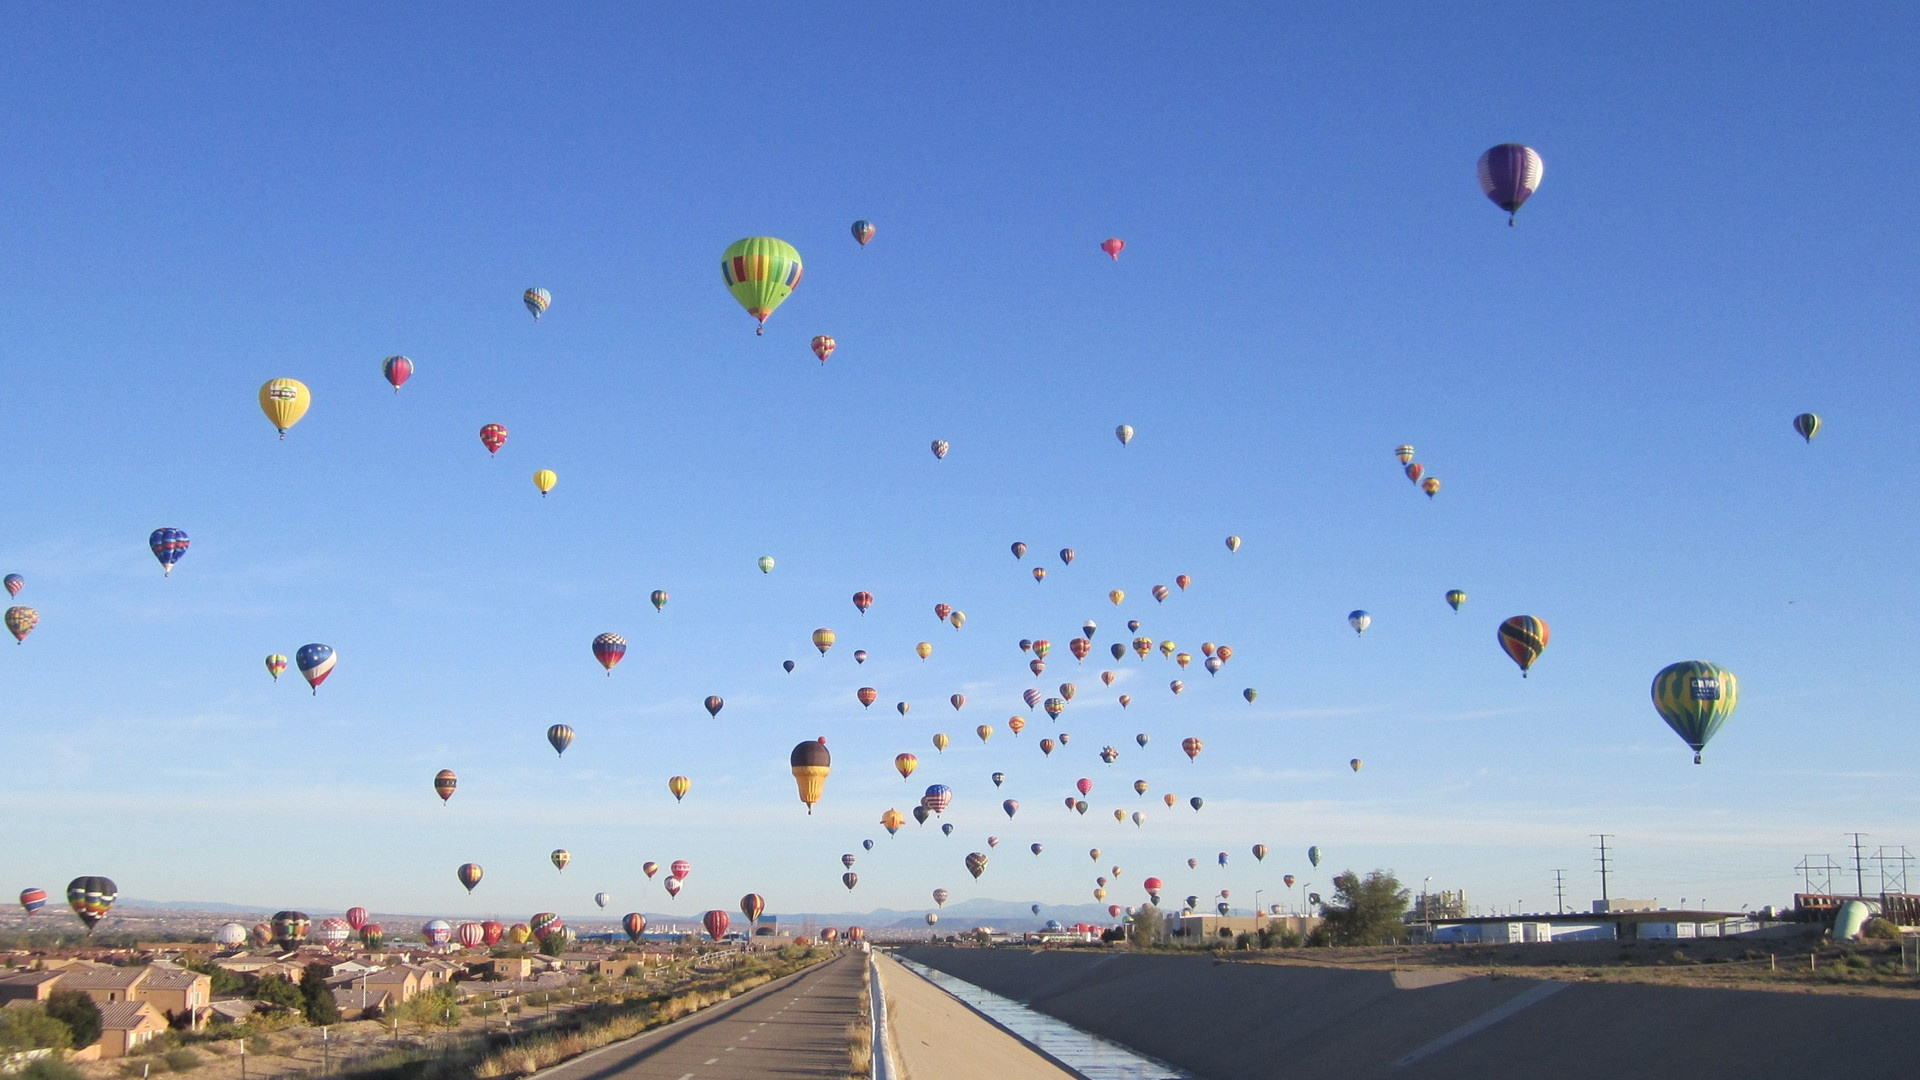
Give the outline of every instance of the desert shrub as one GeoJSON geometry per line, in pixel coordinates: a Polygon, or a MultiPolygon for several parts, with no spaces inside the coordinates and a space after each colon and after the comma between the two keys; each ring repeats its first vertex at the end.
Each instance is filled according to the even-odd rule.
{"type": "Polygon", "coordinates": [[[1869,939],[1895,941],[1900,940],[1901,934],[1898,925],[1886,918],[1877,916],[1868,920],[1862,929],[1862,936],[1869,939]]]}
{"type": "Polygon", "coordinates": [[[185,1047],[179,1047],[167,1051],[162,1055],[162,1059],[168,1068],[177,1072],[189,1071],[200,1066],[202,1062],[200,1055],[193,1050],[185,1047]]]}

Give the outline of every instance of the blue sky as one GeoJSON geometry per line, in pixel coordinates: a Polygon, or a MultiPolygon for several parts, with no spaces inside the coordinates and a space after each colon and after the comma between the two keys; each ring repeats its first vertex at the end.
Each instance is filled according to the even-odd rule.
{"type": "Polygon", "coordinates": [[[922,906],[929,890],[1057,904],[1091,899],[1090,845],[1127,870],[1115,900],[1155,873],[1175,892],[1278,893],[1281,874],[1387,867],[1488,905],[1542,907],[1562,866],[1576,903],[1595,895],[1589,833],[1617,834],[1616,893],[1728,906],[1788,901],[1803,854],[1919,841],[1913,821],[1912,365],[1914,105],[1911,9],[1392,4],[1329,8],[987,5],[942,12],[736,4],[705,13],[467,5],[23,13],[0,48],[9,110],[0,338],[11,471],[0,556],[43,621],[25,645],[0,649],[10,724],[0,855],[11,888],[108,873],[129,896],[448,914],[584,911],[603,888],[616,909],[694,914],[758,890],[773,911],[922,906]],[[1698,769],[1647,701],[1652,674],[1689,657],[1719,661],[1742,678],[1741,708],[1698,769]],[[727,243],[763,233],[795,244],[807,276],[759,339],[713,270],[727,243]],[[1545,183],[1511,230],[1473,182],[1477,154],[1503,140],[1539,148],[1545,183]],[[1196,654],[1177,698],[1171,661],[1074,664],[1064,644],[1091,617],[1108,645],[1129,617],[1196,654]],[[808,818],[785,770],[792,743],[824,733],[835,756],[826,801],[808,818]],[[933,781],[953,785],[955,836],[874,824],[933,781]],[[253,403],[273,376],[305,380],[314,408],[282,443],[253,403]],[[1545,618],[1553,643],[1524,682],[1493,641],[1501,618],[1545,618]],[[313,640],[335,646],[340,666],[318,695],[259,663],[313,640]],[[194,547],[168,580],[144,547],[161,524],[187,529],[194,547]],[[1401,477],[1391,449],[1406,441],[1446,487],[1431,503],[1401,477]],[[1082,692],[1056,725],[1018,698],[1066,679],[1082,692]],[[696,872],[674,902],[638,866],[685,857],[696,872]],[[608,679],[587,644],[609,629],[632,648],[608,679]],[[857,892],[843,893],[838,856],[869,837],[857,892]],[[1029,676],[1019,638],[1056,642],[1045,677],[1029,676]],[[397,397],[378,373],[393,352],[419,367],[397,397]],[[1060,806],[1077,776],[1097,781],[1086,818],[1060,806]],[[1202,640],[1235,646],[1217,678],[1197,665],[1202,640]],[[555,298],[537,326],[518,300],[535,283],[555,298]],[[580,732],[562,760],[543,741],[553,721],[580,732]],[[512,431],[492,460],[475,435],[489,421],[512,431]],[[1810,447],[1789,426],[1808,409],[1827,423],[1810,447]],[[1194,587],[1157,605],[1147,591],[1183,572],[1194,587]],[[443,766],[462,778],[448,807],[429,788],[443,766]],[[470,898],[452,875],[467,860],[488,870],[470,898]],[[969,614],[962,632],[934,624],[936,601],[969,614]],[[1000,836],[979,884],[960,864],[1000,836]],[[923,759],[911,785],[890,768],[901,749],[923,759]],[[806,348],[816,332],[840,342],[824,368],[806,348]],[[806,643],[815,626],[840,632],[824,659],[806,643]],[[846,232],[864,216],[880,229],[864,250],[846,232]],[[1043,758],[1036,739],[1062,729],[1073,743],[1043,758]],[[1376,618],[1359,641],[1343,620],[1356,607],[1376,618]],[[544,501],[529,474],[560,473],[544,501]]]}

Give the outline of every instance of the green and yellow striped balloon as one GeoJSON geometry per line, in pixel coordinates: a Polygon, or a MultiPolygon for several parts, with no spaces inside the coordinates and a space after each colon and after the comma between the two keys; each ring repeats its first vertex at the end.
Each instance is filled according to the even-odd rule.
{"type": "Polygon", "coordinates": [[[1733,673],[1712,663],[1701,661],[1686,661],[1670,665],[1660,671],[1653,681],[1651,691],[1653,704],[1666,723],[1695,750],[1694,764],[1701,764],[1701,751],[1720,729],[1736,708],[1738,696],[1738,682],[1733,673]]]}
{"type": "Polygon", "coordinates": [[[756,333],[764,333],[764,321],[796,288],[802,275],[802,262],[798,251],[784,241],[770,237],[751,237],[734,242],[722,255],[723,279],[730,292],[743,308],[761,324],[756,333]]]}

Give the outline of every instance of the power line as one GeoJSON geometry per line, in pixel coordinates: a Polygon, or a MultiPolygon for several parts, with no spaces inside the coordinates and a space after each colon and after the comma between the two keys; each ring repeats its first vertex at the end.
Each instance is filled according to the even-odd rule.
{"type": "Polygon", "coordinates": [[[1907,892],[1907,881],[1908,867],[1914,860],[1906,845],[1898,847],[1898,854],[1889,854],[1888,846],[1881,846],[1872,858],[1879,865],[1881,880],[1881,891],[1883,895],[1891,893],[1902,894],[1907,892]],[[1893,865],[1896,869],[1889,869],[1889,864],[1893,865]]]}
{"type": "Polygon", "coordinates": [[[1613,838],[1614,834],[1590,834],[1598,839],[1598,853],[1597,861],[1599,865],[1598,873],[1601,878],[1603,904],[1610,899],[1609,885],[1610,865],[1607,844],[1608,840],[1613,838]]]}
{"type": "Polygon", "coordinates": [[[1555,891],[1558,914],[1565,915],[1564,898],[1564,884],[1563,877],[1565,870],[1557,868],[1552,871],[1555,876],[1555,891]]]}
{"type": "Polygon", "coordinates": [[[1818,855],[1808,854],[1793,868],[1803,873],[1803,893],[1815,895],[1832,895],[1832,873],[1842,868],[1830,855],[1818,855]]]}

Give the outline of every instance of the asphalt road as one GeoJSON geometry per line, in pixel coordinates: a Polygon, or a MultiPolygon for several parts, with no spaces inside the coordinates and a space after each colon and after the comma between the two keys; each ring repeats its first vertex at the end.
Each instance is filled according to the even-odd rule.
{"type": "Polygon", "coordinates": [[[538,1073],[541,1080],[841,1080],[849,1069],[848,1026],[856,1019],[863,960],[856,954],[848,954],[666,1026],[538,1073]]]}

